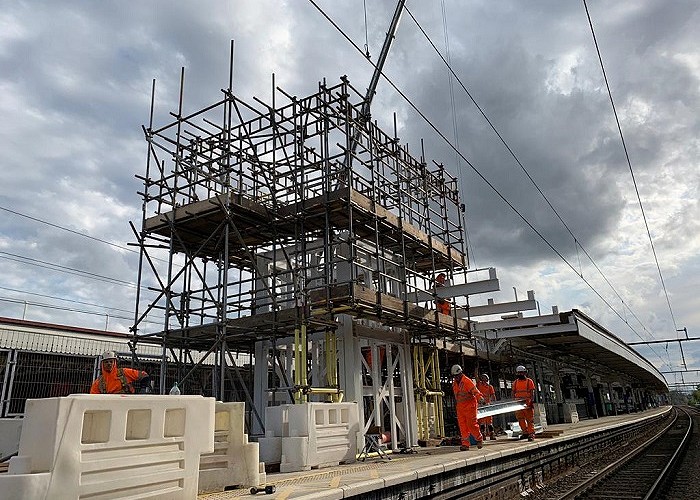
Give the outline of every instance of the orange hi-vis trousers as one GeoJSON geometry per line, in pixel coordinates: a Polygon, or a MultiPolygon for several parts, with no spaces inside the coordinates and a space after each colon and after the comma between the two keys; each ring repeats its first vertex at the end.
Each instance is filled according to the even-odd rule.
{"type": "Polygon", "coordinates": [[[465,402],[458,402],[456,406],[458,424],[460,432],[462,446],[467,446],[468,448],[470,444],[469,437],[470,433],[477,441],[482,441],[483,439],[477,419],[477,403],[476,399],[465,402]]]}
{"type": "Polygon", "coordinates": [[[534,422],[534,409],[529,407],[524,409],[516,411],[515,415],[518,421],[523,434],[527,434],[534,435],[535,431],[534,422]]]}

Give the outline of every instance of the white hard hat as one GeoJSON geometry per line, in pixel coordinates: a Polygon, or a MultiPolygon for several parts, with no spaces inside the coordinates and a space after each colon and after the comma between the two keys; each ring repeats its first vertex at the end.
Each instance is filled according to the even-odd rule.
{"type": "Polygon", "coordinates": [[[516,372],[525,372],[527,371],[525,366],[521,365],[518,365],[516,368],[516,372]]]}
{"type": "Polygon", "coordinates": [[[461,366],[456,364],[452,366],[451,371],[451,373],[454,377],[455,376],[462,373],[463,371],[461,366]]]}
{"type": "Polygon", "coordinates": [[[106,351],[101,355],[102,361],[104,361],[110,359],[117,359],[117,355],[115,351],[106,351]]]}

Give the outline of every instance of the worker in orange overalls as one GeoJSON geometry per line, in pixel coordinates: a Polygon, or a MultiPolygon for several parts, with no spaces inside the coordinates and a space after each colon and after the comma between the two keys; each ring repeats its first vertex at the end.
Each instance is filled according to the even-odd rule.
{"type": "Polygon", "coordinates": [[[534,397],[535,385],[532,379],[527,376],[527,371],[524,365],[519,365],[516,368],[517,379],[512,383],[512,394],[514,399],[524,400],[527,407],[524,409],[516,411],[515,415],[518,420],[523,436],[527,436],[528,441],[533,441],[535,436],[534,419],[534,397]]]}
{"type": "Polygon", "coordinates": [[[102,354],[101,361],[101,374],[92,384],[90,391],[91,394],[134,394],[136,390],[133,383],[138,382],[140,386],[148,386],[151,381],[147,372],[128,368],[119,368],[117,365],[117,354],[113,351],[107,351],[102,354]]]}
{"type": "Polygon", "coordinates": [[[461,437],[461,442],[460,451],[465,451],[469,450],[470,444],[469,438],[470,434],[474,437],[477,443],[477,448],[481,449],[483,445],[483,438],[477,420],[477,408],[478,402],[483,402],[483,397],[471,379],[465,376],[460,365],[453,365],[450,372],[453,376],[453,392],[455,397],[457,418],[461,437]]]}
{"type": "MultiPolygon", "coordinates": [[[[450,315],[450,302],[446,299],[437,297],[435,301],[436,307],[439,312],[446,315],[450,315]]],[[[435,286],[436,288],[445,286],[447,281],[446,275],[443,273],[439,273],[435,279],[435,286]]]]}
{"type": "MultiPolygon", "coordinates": [[[[489,376],[486,374],[481,374],[476,386],[483,396],[486,404],[497,401],[494,387],[489,382],[489,376]]],[[[490,440],[496,440],[493,424],[493,416],[488,416],[478,419],[478,422],[480,426],[480,430],[483,436],[488,435],[490,440]]]]}

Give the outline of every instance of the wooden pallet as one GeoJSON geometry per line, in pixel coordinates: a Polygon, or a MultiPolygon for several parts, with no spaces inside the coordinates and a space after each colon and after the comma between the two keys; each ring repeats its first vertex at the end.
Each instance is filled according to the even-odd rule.
{"type": "Polygon", "coordinates": [[[540,433],[536,434],[536,438],[550,438],[557,437],[563,433],[563,430],[547,430],[540,433]]]}

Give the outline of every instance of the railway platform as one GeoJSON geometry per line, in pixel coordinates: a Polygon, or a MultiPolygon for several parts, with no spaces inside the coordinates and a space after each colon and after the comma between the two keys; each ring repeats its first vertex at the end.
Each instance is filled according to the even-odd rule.
{"type": "MultiPolygon", "coordinates": [[[[486,498],[517,498],[536,486],[543,476],[557,468],[551,457],[558,456],[557,463],[575,456],[577,447],[586,443],[590,446],[606,446],[606,436],[627,428],[633,433],[635,426],[663,417],[671,410],[670,405],[635,413],[584,420],[577,423],[548,425],[546,430],[532,442],[501,436],[495,441],[485,441],[482,450],[472,446],[469,451],[461,451],[455,446],[415,448],[415,453],[389,455],[391,460],[377,457],[354,463],[302,472],[267,474],[267,484],[276,486],[273,494],[258,493],[254,495],[272,499],[334,500],[360,497],[364,500],[384,498],[399,498],[403,500],[423,498],[459,498],[480,490],[486,498]],[[597,439],[597,443],[590,444],[591,439],[597,439]]],[[[198,500],[220,500],[253,496],[246,488],[199,495],[198,500]]]]}

